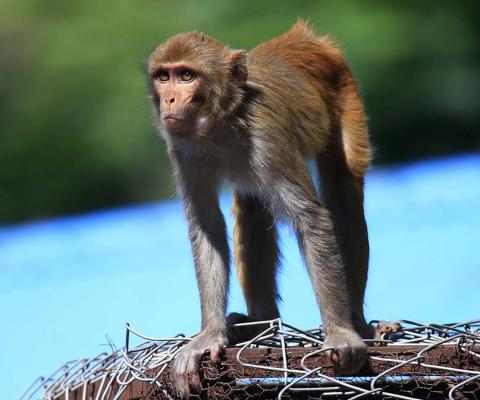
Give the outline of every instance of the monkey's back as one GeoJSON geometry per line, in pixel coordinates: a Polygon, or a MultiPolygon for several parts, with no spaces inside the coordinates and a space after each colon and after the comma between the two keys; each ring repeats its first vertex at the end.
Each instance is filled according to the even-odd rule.
{"type": "Polygon", "coordinates": [[[261,44],[249,52],[249,80],[259,88],[263,100],[257,104],[262,108],[261,113],[263,117],[271,113],[284,116],[285,126],[294,127],[294,132],[283,132],[289,136],[295,136],[302,153],[309,156],[323,149],[329,136],[334,115],[338,107],[339,91],[343,89],[344,78],[350,74],[341,52],[328,36],[317,37],[306,21],[299,20],[290,31],[276,38],[261,44]]]}
{"type": "MultiPolygon", "coordinates": [[[[249,79],[260,87],[260,92],[264,94],[261,101],[266,101],[265,107],[277,114],[285,115],[289,126],[294,127],[293,132],[285,133],[295,137],[304,155],[311,156],[324,150],[333,135],[341,135],[348,165],[360,175],[364,173],[370,160],[370,150],[362,101],[354,78],[340,50],[329,35],[318,37],[306,21],[300,20],[289,31],[278,37],[259,45],[249,52],[249,79]]],[[[263,116],[269,112],[262,110],[263,116]]]]}
{"type": "Polygon", "coordinates": [[[335,44],[333,40],[329,35],[325,36],[317,37],[310,25],[306,21],[300,20],[292,27],[291,30],[278,37],[259,45],[250,51],[250,67],[257,67],[270,68],[276,64],[281,63],[293,69],[309,78],[314,82],[319,82],[316,88],[321,94],[325,94],[323,90],[328,89],[334,90],[338,89],[345,74],[349,74],[349,70],[341,51],[335,44]]]}

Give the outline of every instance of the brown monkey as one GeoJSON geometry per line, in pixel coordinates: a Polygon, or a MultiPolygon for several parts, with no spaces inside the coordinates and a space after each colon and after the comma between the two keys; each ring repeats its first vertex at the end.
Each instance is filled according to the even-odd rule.
{"type": "Polygon", "coordinates": [[[325,346],[334,347],[330,355],[340,373],[354,373],[362,367],[366,359],[367,349],[362,339],[374,334],[364,319],[363,308],[369,253],[367,232],[363,208],[364,175],[369,162],[370,151],[362,102],[354,79],[340,51],[329,37],[318,37],[306,22],[300,20],[284,35],[260,45],[247,54],[244,50],[233,50],[209,36],[197,32],[174,35],[155,50],[148,59],[149,86],[159,129],[164,136],[189,225],[189,233],[201,300],[202,322],[201,333],[181,349],[174,362],[177,389],[184,397],[199,387],[198,362],[207,350],[213,360],[217,360],[228,341],[226,306],[229,277],[229,251],[224,220],[218,204],[217,191],[222,178],[230,179],[234,188],[234,210],[236,221],[234,236],[234,254],[237,270],[248,308],[248,316],[234,315],[234,320],[263,320],[278,317],[276,275],[279,254],[275,221],[286,218],[293,226],[314,287],[327,337],[325,346]],[[319,170],[321,195],[317,196],[306,161],[315,157],[319,170]]]}

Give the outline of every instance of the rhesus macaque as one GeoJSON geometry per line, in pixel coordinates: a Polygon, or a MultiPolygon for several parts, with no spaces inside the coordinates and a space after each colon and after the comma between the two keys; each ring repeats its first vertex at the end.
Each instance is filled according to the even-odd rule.
{"type": "Polygon", "coordinates": [[[300,20],[286,33],[275,39],[262,43],[251,51],[235,50],[204,34],[196,32],[175,35],[159,46],[148,59],[148,74],[151,97],[159,129],[164,136],[189,225],[189,233],[200,293],[202,322],[200,334],[182,348],[174,362],[177,390],[186,397],[199,387],[198,363],[207,351],[213,360],[218,360],[224,347],[230,342],[226,310],[230,258],[224,219],[219,207],[217,192],[222,179],[229,179],[234,189],[234,259],[248,309],[248,316],[233,315],[232,320],[254,321],[278,318],[276,274],[279,256],[275,223],[282,218],[293,225],[316,294],[326,335],[325,346],[333,348],[331,358],[339,373],[356,373],[366,362],[367,347],[361,338],[371,338],[374,332],[364,319],[363,306],[369,255],[368,237],[363,208],[364,175],[369,164],[370,150],[362,101],[355,81],[340,51],[329,37],[317,37],[307,22],[300,20]],[[315,157],[320,177],[320,196],[316,191],[306,161],[315,157]]]}

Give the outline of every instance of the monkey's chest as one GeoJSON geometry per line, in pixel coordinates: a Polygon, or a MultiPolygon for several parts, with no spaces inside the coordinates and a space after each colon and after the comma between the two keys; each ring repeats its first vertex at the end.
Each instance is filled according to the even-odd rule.
{"type": "Polygon", "coordinates": [[[229,161],[224,170],[226,174],[225,177],[227,181],[231,184],[233,190],[243,193],[255,191],[257,184],[256,180],[250,165],[246,160],[240,159],[236,159],[233,156],[229,161]]]}

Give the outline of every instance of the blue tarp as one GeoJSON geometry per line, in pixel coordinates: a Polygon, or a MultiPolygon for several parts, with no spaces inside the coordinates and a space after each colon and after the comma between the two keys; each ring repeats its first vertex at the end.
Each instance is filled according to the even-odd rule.
{"type": "MultiPolygon", "coordinates": [[[[186,228],[180,205],[176,200],[27,224],[0,228],[0,336],[2,347],[0,359],[0,385],[3,399],[16,398],[37,375],[48,374],[64,361],[111,350],[107,345],[106,334],[120,347],[124,341],[124,322],[129,321],[134,328],[153,336],[169,336],[181,332],[189,334],[196,332],[199,326],[199,305],[186,228]]],[[[405,318],[427,322],[451,322],[480,317],[479,263],[480,229],[480,154],[419,162],[411,165],[372,170],[367,178],[366,211],[371,243],[371,264],[366,303],[367,318],[393,320],[405,318]]],[[[287,227],[281,230],[283,262],[280,284],[283,301],[280,312],[286,321],[303,328],[315,327],[320,321],[312,290],[298,253],[295,239],[287,227]]],[[[241,312],[245,307],[236,279],[232,279],[229,309],[241,312]]],[[[230,195],[222,196],[222,206],[231,233],[230,195]]]]}

